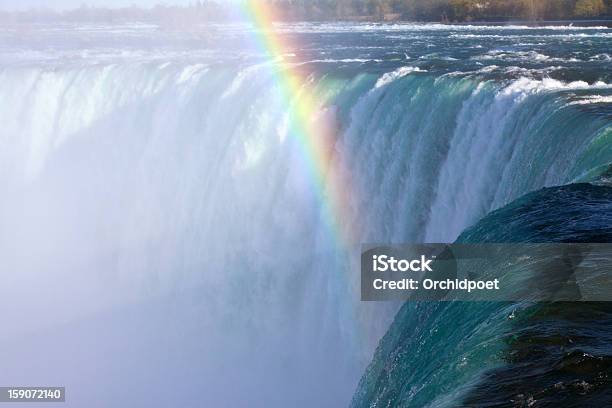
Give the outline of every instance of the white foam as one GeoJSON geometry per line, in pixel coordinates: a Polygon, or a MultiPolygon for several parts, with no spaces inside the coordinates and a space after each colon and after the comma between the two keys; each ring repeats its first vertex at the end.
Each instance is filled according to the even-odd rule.
{"type": "Polygon", "coordinates": [[[612,95],[590,95],[581,98],[575,101],[573,101],[569,104],[583,105],[596,104],[612,104],[612,95]]]}
{"type": "Polygon", "coordinates": [[[377,81],[374,88],[379,88],[387,85],[398,79],[415,72],[428,72],[418,67],[410,66],[405,66],[397,69],[391,72],[383,74],[377,81]]]}

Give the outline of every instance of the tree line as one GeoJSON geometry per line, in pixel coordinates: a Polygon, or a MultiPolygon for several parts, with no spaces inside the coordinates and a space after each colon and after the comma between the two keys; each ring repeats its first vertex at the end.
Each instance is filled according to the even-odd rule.
{"type": "Polygon", "coordinates": [[[612,16],[612,0],[269,0],[285,20],[327,20],[331,19],[348,20],[396,20],[439,21],[448,22],[526,20],[554,20],[600,18],[612,16]]]}
{"type": "MultiPolygon", "coordinates": [[[[276,19],[284,21],[335,21],[339,20],[360,21],[430,21],[453,22],[525,20],[563,20],[608,18],[612,17],[612,0],[256,0],[267,3],[268,7],[273,8],[276,19]]],[[[235,14],[231,10],[236,4],[218,0],[198,0],[187,6],[176,6],[160,5],[145,9],[136,7],[112,8],[105,8],[82,6],[74,10],[62,11],[55,11],[51,9],[36,9],[19,12],[0,12],[0,22],[49,21],[96,21],[103,22],[140,21],[159,23],[163,25],[183,27],[207,21],[220,21],[231,20],[235,14]]]]}

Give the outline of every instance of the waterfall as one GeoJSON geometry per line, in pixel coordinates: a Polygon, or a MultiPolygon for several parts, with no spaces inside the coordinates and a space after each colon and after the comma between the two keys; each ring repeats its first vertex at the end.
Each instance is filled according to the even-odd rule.
{"type": "MultiPolygon", "coordinates": [[[[321,202],[315,195],[300,152],[287,127],[287,109],[265,64],[231,68],[202,64],[148,61],[125,64],[7,67],[0,69],[0,250],[6,283],[0,287],[0,309],[13,311],[4,318],[3,342],[14,347],[5,364],[23,381],[65,384],[75,404],[109,404],[126,385],[142,391],[158,404],[193,406],[193,401],[232,406],[338,406],[347,403],[373,351],[397,310],[397,305],[359,303],[358,247],[338,247],[321,221],[321,202]],[[39,358],[27,372],[18,370],[20,358],[32,350],[39,358]],[[63,362],[49,365],[55,352],[65,356],[63,362]]],[[[612,161],[612,153],[595,146],[611,134],[607,119],[581,104],[588,92],[610,93],[607,84],[521,78],[501,82],[469,74],[435,76],[421,69],[403,68],[383,74],[365,73],[335,77],[328,73],[312,73],[309,84],[330,97],[319,119],[337,127],[333,158],[351,177],[350,213],[341,214],[339,223],[356,223],[359,242],[393,242],[450,241],[489,212],[537,188],[570,182],[612,161]]],[[[133,396],[126,396],[133,406],[148,403],[133,396]]]]}

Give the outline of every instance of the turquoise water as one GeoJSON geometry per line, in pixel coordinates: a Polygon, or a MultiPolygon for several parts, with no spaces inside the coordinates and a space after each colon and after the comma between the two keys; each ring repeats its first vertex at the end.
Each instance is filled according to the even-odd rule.
{"type": "MultiPolygon", "coordinates": [[[[317,97],[313,123],[334,129],[332,157],[349,189],[347,209],[336,217],[339,224],[355,226],[357,242],[452,242],[458,239],[557,240],[575,230],[531,231],[528,219],[510,223],[514,213],[491,213],[517,200],[550,200],[567,190],[544,190],[543,196],[524,196],[541,188],[605,181],[611,161],[611,28],[558,27],[331,24],[278,25],[275,30],[289,45],[284,55],[272,61],[253,41],[254,29],[245,25],[214,25],[188,31],[171,31],[148,25],[41,24],[27,27],[7,26],[0,29],[0,251],[8,282],[0,287],[0,309],[19,311],[6,317],[0,341],[5,368],[0,373],[0,384],[66,384],[73,406],[91,406],[92,397],[101,406],[323,406],[370,405],[374,401],[441,406],[479,399],[496,372],[508,367],[509,342],[516,305],[363,303],[359,299],[358,247],[343,248],[327,228],[300,149],[288,128],[288,110],[275,73],[280,69],[299,70],[317,97]]],[[[575,210],[607,239],[607,195],[568,186],[573,202],[593,203],[575,210]]],[[[557,202],[533,215],[553,217],[551,224],[569,219],[557,202]]]]}
{"type": "MultiPolygon", "coordinates": [[[[610,400],[610,377],[612,373],[612,351],[609,346],[612,336],[612,308],[608,303],[580,302],[533,303],[525,302],[408,302],[402,307],[389,330],[381,342],[353,400],[353,406],[401,406],[410,407],[433,406],[606,406],[610,400]]],[[[543,189],[528,195],[488,215],[461,235],[457,242],[501,243],[550,242],[610,242],[612,238],[611,219],[612,187],[587,184],[571,184],[566,186],[543,189]]]]}

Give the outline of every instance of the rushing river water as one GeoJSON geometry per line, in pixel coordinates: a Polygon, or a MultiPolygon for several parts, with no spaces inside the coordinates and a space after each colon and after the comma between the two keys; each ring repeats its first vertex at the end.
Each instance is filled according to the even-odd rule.
{"type": "MultiPolygon", "coordinates": [[[[568,184],[577,207],[573,224],[528,235],[529,213],[515,231],[499,231],[501,221],[489,217],[463,235],[462,240],[490,242],[561,241],[568,236],[584,241],[610,239],[608,167],[612,160],[612,28],[573,27],[311,24],[277,25],[271,34],[283,44],[282,52],[272,56],[258,45],[254,29],[244,24],[213,25],[193,30],[170,31],[143,24],[120,25],[38,24],[0,27],[0,245],[2,325],[0,385],[66,385],[69,406],[331,406],[391,404],[447,406],[483,402],[502,376],[510,400],[524,371],[505,369],[506,355],[530,343],[525,321],[520,341],[506,343],[513,305],[403,306],[358,388],[358,384],[400,306],[392,303],[360,303],[358,257],[360,242],[451,242],[490,213],[539,188],[568,184]],[[328,185],[313,183],[302,145],[292,135],[291,106],[303,104],[301,90],[307,90],[311,127],[325,129],[326,158],[342,186],[342,203],[326,223],[325,208],[339,194],[328,185]],[[289,72],[302,81],[284,98],[282,77],[289,72]],[[597,182],[593,189],[570,186],[578,182],[597,182]],[[440,338],[438,328],[458,327],[440,338]],[[442,353],[452,356],[443,362],[433,359],[442,353]]],[[[552,323],[541,330],[574,331],[576,338],[610,338],[610,311],[601,307],[572,326],[570,309],[546,314],[552,323]]],[[[609,379],[611,344],[588,342],[581,351],[596,359],[594,378],[582,378],[599,393],[609,379]]],[[[567,209],[554,199],[567,190],[552,189],[526,199],[553,203],[538,213],[551,216],[550,225],[568,220],[567,209]]],[[[590,390],[575,378],[560,379],[553,373],[549,382],[562,382],[565,390],[590,390]]],[[[547,349],[544,363],[557,368],[569,357],[547,349]]],[[[524,391],[523,403],[553,386],[535,381],[539,391],[524,391]]],[[[517,211],[523,201],[502,211],[517,211]]],[[[514,363],[534,357],[522,354],[514,363]]]]}

